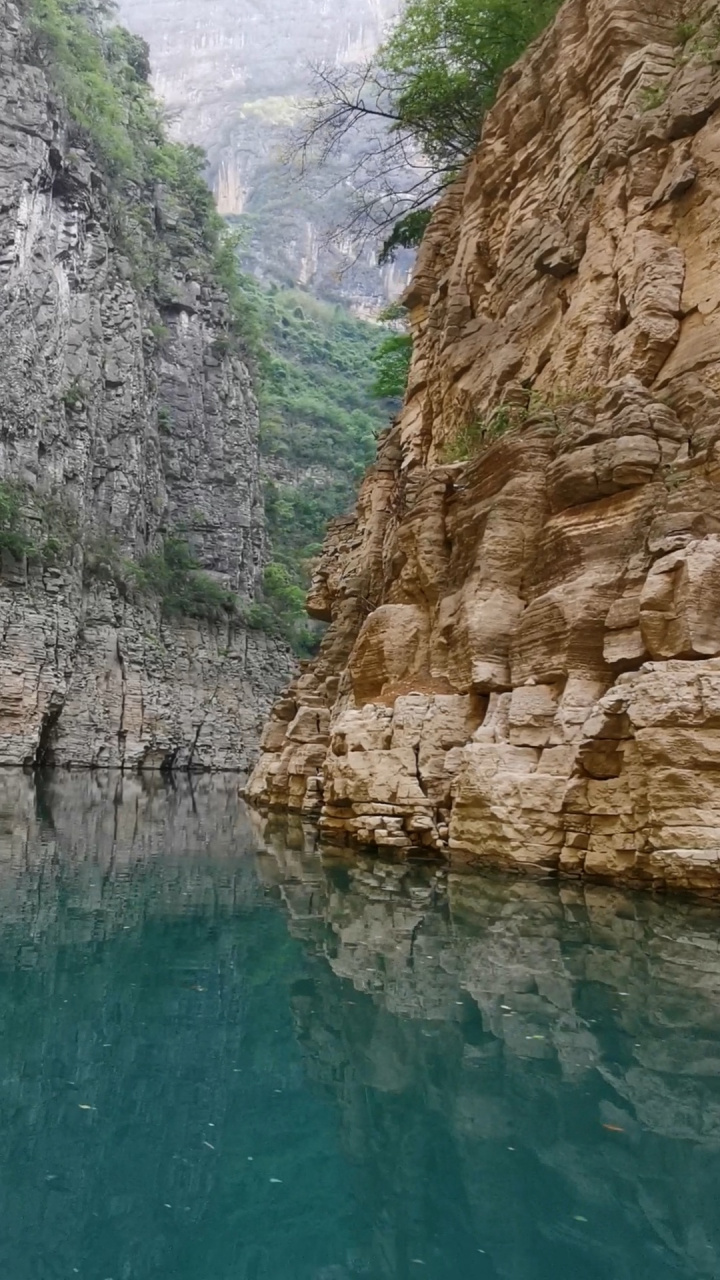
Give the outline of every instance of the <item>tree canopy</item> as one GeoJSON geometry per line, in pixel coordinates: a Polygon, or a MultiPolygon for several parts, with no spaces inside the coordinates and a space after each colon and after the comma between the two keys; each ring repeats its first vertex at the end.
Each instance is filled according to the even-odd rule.
{"type": "Polygon", "coordinates": [[[558,0],[408,0],[399,22],[379,51],[378,60],[391,85],[398,127],[409,130],[434,168],[444,171],[463,161],[476,145],[485,112],[494,100],[502,75],[547,24],[558,8],[558,0]]]}

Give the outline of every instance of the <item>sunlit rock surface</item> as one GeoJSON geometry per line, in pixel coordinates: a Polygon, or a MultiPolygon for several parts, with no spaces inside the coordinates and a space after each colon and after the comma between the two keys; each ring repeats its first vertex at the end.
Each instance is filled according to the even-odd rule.
{"type": "Polygon", "coordinates": [[[310,613],[332,622],[318,659],[277,704],[249,795],[258,802],[320,815],[325,835],[388,848],[438,850],[452,860],[546,869],[638,884],[717,891],[720,879],[720,294],[717,290],[720,90],[715,3],[682,14],[678,4],[568,0],[553,25],[507,76],[474,159],[435,212],[407,297],[416,343],[405,410],[387,435],[361,491],[355,518],[332,525],[310,598],[310,613]],[[463,433],[483,440],[468,462],[449,462],[463,433]]]}

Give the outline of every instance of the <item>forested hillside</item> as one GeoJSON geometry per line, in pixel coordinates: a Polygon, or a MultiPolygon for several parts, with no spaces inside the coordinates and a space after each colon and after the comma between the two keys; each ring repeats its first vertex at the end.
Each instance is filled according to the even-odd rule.
{"type": "Polygon", "coordinates": [[[243,281],[248,339],[257,363],[261,418],[261,450],[264,458],[266,519],[272,558],[264,573],[265,604],[257,607],[259,624],[281,629],[300,654],[310,652],[316,643],[303,611],[311,561],[319,553],[328,520],[351,509],[359,481],[374,456],[378,431],[382,430],[398,401],[389,397],[377,398],[378,354],[387,338],[387,329],[354,317],[344,306],[325,303],[300,290],[265,289],[248,276],[243,281]]]}

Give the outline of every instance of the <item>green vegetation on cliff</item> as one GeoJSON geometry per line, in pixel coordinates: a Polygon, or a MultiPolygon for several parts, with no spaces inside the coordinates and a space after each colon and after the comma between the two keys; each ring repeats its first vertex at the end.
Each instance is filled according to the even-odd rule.
{"type": "Polygon", "coordinates": [[[46,565],[54,565],[67,561],[79,539],[79,527],[77,512],[59,499],[34,493],[23,482],[2,480],[0,484],[0,553],[7,553],[11,572],[25,560],[46,565]]]}
{"type": "Polygon", "coordinates": [[[158,550],[147,554],[138,561],[131,561],[126,558],[117,539],[111,536],[96,534],[85,539],[83,546],[83,577],[88,584],[95,580],[113,579],[123,595],[148,597],[157,603],[164,618],[188,617],[221,621],[236,615],[245,616],[236,595],[225,588],[201,568],[187,543],[183,529],[166,533],[158,550]]]}
{"type": "Polygon", "coordinates": [[[458,166],[476,147],[483,117],[494,100],[503,75],[554,16],[561,0],[407,0],[400,20],[378,53],[377,61],[392,88],[393,103],[399,127],[408,130],[440,173],[458,166]]]}
{"type": "MultiPolygon", "coordinates": [[[[177,205],[180,250],[220,252],[224,229],[203,176],[204,156],[200,150],[168,141],[161,107],[151,90],[149,54],[145,41],[120,27],[108,24],[106,18],[113,5],[94,5],[86,0],[29,0],[30,20],[38,56],[70,119],[69,143],[86,148],[107,178],[110,200],[127,248],[148,267],[158,264],[147,261],[152,247],[158,248],[157,223],[150,216],[159,184],[177,205]]],[[[153,284],[152,273],[145,283],[153,284]]]]}
{"type": "Polygon", "coordinates": [[[375,377],[372,386],[372,394],[381,399],[403,399],[406,390],[413,347],[413,338],[409,332],[399,332],[395,331],[387,335],[373,355],[373,361],[375,368],[375,377]]]}
{"type": "Polygon", "coordinates": [[[158,181],[167,185],[178,199],[191,225],[203,231],[209,248],[214,248],[224,223],[215,213],[212,197],[202,177],[204,158],[201,150],[169,142],[161,108],[149,84],[150,67],[148,47],[141,38],[105,20],[113,10],[112,4],[93,4],[88,0],[28,0],[36,51],[71,120],[70,141],[87,148],[102,169],[112,190],[133,183],[143,189],[158,181]]]}
{"type": "MultiPolygon", "coordinates": [[[[237,597],[201,569],[181,531],[166,534],[158,550],[134,562],[126,557],[116,536],[94,532],[82,534],[77,511],[66,503],[39,495],[27,486],[17,482],[0,481],[0,562],[6,554],[11,572],[22,571],[25,560],[31,565],[56,566],[68,565],[79,547],[82,554],[83,576],[87,584],[96,579],[113,579],[123,594],[149,596],[158,602],[163,616],[169,618],[180,616],[221,620],[240,612],[252,626],[253,617],[248,608],[241,609],[237,597]]],[[[0,574],[5,566],[0,563],[0,574]]]]}
{"type": "MultiPolygon", "coordinates": [[[[148,308],[148,331],[162,334],[162,315],[155,303],[178,264],[197,278],[222,286],[230,302],[231,326],[215,340],[219,357],[239,343],[254,366],[259,397],[266,478],[266,505],[272,560],[265,570],[261,600],[250,606],[237,602],[196,565],[179,530],[132,567],[109,537],[86,549],[86,573],[111,571],[125,587],[156,596],[165,614],[211,617],[235,611],[250,624],[285,636],[299,653],[310,653],[316,642],[303,611],[311,558],[319,552],[328,519],[350,509],[359,479],[374,456],[375,440],[402,389],[402,366],[408,351],[398,351],[398,337],[296,289],[267,289],[238,269],[239,236],[218,215],[203,176],[204,158],[200,149],[177,145],[167,140],[161,108],[150,89],[148,49],[143,41],[109,22],[107,7],[88,0],[27,0],[36,53],[70,119],[69,146],[89,152],[106,180],[116,243],[123,249],[148,308]]],[[[25,536],[12,493],[0,510],[0,539],[20,547],[25,536]]],[[[62,393],[68,413],[82,407],[83,389],[74,383],[62,393]]],[[[158,410],[159,430],[169,432],[167,411],[158,410]]]]}
{"type": "MultiPolygon", "coordinates": [[[[165,333],[162,321],[163,300],[177,275],[187,275],[226,290],[232,320],[215,338],[218,356],[240,346],[251,351],[258,348],[259,333],[237,261],[234,238],[217,212],[203,175],[205,159],[199,148],[181,146],[167,140],[161,107],[150,90],[148,48],[142,40],[108,21],[112,6],[90,0],[26,0],[33,43],[31,55],[44,69],[68,123],[66,147],[56,181],[71,184],[79,150],[88,153],[104,180],[113,243],[125,256],[142,301],[147,331],[157,346],[165,333]]],[[[65,506],[66,521],[22,486],[0,483],[0,547],[19,561],[68,562],[77,546],[81,549],[86,581],[96,576],[112,577],[120,589],[153,597],[165,615],[210,618],[247,615],[251,625],[273,624],[230,593],[196,562],[181,529],[156,538],[152,550],[132,563],[111,530],[81,529],[78,517],[65,506]],[[72,516],[73,529],[64,527],[72,516]]],[[[59,393],[66,414],[83,410],[86,391],[76,378],[59,393]]],[[[158,409],[158,429],[166,435],[170,427],[167,409],[158,409]]]]}
{"type": "Polygon", "coordinates": [[[161,550],[145,557],[131,569],[138,588],[159,599],[165,617],[184,616],[221,620],[234,612],[238,604],[237,597],[209,575],[203,572],[182,536],[172,536],[164,538],[161,550]]]}
{"type": "Polygon", "coordinates": [[[228,293],[233,314],[233,335],[251,346],[255,334],[246,331],[246,316],[233,236],[216,210],[204,176],[205,156],[200,148],[173,143],[167,137],[163,111],[149,84],[150,64],[146,42],[107,19],[114,11],[112,3],[94,3],[90,0],[27,0],[36,54],[65,108],[70,124],[68,139],[71,146],[84,148],[92,156],[106,179],[116,241],[130,260],[136,283],[151,303],[165,268],[180,264],[200,277],[213,280],[228,293]]]}
{"type": "Polygon", "coordinates": [[[22,517],[22,490],[19,485],[3,480],[0,484],[0,553],[7,552],[15,559],[28,555],[35,549],[25,529],[22,517]]]}
{"type": "Polygon", "coordinates": [[[261,420],[261,447],[266,463],[265,503],[272,558],[265,572],[259,619],[280,629],[301,655],[311,652],[317,641],[307,624],[304,608],[311,559],[319,553],[328,520],[351,509],[360,478],[374,457],[376,436],[384,427],[402,389],[396,377],[390,391],[373,386],[380,372],[375,363],[388,331],[352,315],[344,307],[323,302],[299,290],[265,289],[249,276],[242,279],[247,328],[252,328],[257,361],[261,420]]]}

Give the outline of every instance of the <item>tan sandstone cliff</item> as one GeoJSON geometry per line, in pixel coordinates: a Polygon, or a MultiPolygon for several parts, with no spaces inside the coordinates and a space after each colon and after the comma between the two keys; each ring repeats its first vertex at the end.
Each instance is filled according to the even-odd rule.
{"type": "Polygon", "coordinates": [[[363,484],[355,517],[333,525],[311,594],[309,611],[332,622],[319,657],[275,708],[249,792],[252,800],[320,815],[325,835],[398,850],[417,848],[518,868],[533,866],[664,886],[720,887],[720,21],[720,6],[658,0],[568,0],[554,24],[507,77],[476,156],[433,217],[407,299],[417,343],[406,407],[380,446],[377,463],[363,484]]]}

